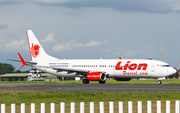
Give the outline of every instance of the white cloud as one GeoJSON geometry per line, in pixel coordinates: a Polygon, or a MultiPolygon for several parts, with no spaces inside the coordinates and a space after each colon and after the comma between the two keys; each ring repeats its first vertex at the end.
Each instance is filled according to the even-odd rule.
{"type": "Polygon", "coordinates": [[[74,39],[72,40],[68,43],[63,44],[59,44],[53,47],[52,50],[52,51],[56,52],[54,51],[71,51],[73,47],[74,48],[78,48],[89,47],[96,47],[104,44],[108,42],[104,42],[98,41],[100,42],[96,41],[92,41],[87,43],[88,44],[79,43],[74,39]]]}
{"type": "Polygon", "coordinates": [[[71,39],[71,43],[73,47],[93,47],[100,46],[100,45],[104,44],[104,42],[99,42],[101,41],[97,42],[99,41],[93,41],[86,43],[88,44],[78,43],[74,38],[72,41],[71,39]],[[101,43],[102,43],[102,44],[101,44],[101,43]]]}
{"type": "Polygon", "coordinates": [[[70,51],[72,49],[70,43],[67,43],[64,45],[59,44],[53,47],[52,50],[52,51],[56,52],[54,51],[70,51]]]}
{"type": "Polygon", "coordinates": [[[54,38],[55,34],[51,33],[49,33],[45,39],[41,40],[41,42],[46,43],[50,43],[55,41],[54,38]]]}
{"type": "Polygon", "coordinates": [[[7,47],[3,50],[14,51],[14,50],[19,51],[26,50],[27,48],[27,44],[26,40],[23,40],[23,39],[19,41],[17,40],[11,41],[11,42],[6,44],[5,47],[7,47]]]}
{"type": "Polygon", "coordinates": [[[93,47],[101,45],[100,44],[100,43],[96,41],[92,41],[88,43],[84,46],[91,47],[93,47]]]}

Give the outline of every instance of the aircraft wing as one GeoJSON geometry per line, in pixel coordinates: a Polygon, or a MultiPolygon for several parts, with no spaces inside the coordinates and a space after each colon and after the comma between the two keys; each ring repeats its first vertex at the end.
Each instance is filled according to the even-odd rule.
{"type": "Polygon", "coordinates": [[[90,72],[89,70],[85,70],[77,69],[65,68],[53,67],[55,68],[51,68],[57,70],[57,72],[67,71],[65,72],[70,73],[75,73],[84,75],[85,73],[85,75],[90,72]]]}
{"type": "Polygon", "coordinates": [[[47,68],[51,68],[55,70],[57,70],[57,72],[59,72],[66,71],[69,75],[71,73],[75,73],[83,75],[87,75],[89,72],[93,72],[89,70],[76,69],[68,68],[55,67],[45,66],[41,66],[35,65],[35,67],[42,67],[47,68]]]}

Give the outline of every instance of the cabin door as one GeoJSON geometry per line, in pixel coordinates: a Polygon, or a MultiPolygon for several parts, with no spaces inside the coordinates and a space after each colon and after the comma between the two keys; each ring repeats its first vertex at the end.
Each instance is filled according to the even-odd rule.
{"type": "Polygon", "coordinates": [[[154,72],[155,72],[155,63],[153,62],[151,66],[151,71],[154,72]]]}

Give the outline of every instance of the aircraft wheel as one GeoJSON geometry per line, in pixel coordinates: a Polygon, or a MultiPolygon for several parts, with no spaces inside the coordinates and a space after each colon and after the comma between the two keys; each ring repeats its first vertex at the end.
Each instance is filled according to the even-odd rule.
{"type": "Polygon", "coordinates": [[[159,86],[161,83],[161,81],[159,79],[158,82],[159,86]]]}
{"type": "Polygon", "coordinates": [[[89,84],[89,80],[88,79],[84,79],[82,80],[83,84],[89,84]]]}
{"type": "Polygon", "coordinates": [[[105,80],[103,81],[99,81],[99,84],[105,84],[105,80]]]}

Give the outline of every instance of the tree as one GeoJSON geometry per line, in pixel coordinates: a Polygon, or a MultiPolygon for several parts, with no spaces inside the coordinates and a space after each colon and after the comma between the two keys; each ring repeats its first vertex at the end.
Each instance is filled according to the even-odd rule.
{"type": "Polygon", "coordinates": [[[13,73],[22,73],[22,71],[18,70],[17,70],[13,73]]]}
{"type": "Polygon", "coordinates": [[[14,73],[30,73],[30,70],[23,71],[19,70],[15,70],[17,71],[14,71],[14,73]]]}
{"type": "Polygon", "coordinates": [[[13,73],[15,69],[11,64],[4,63],[0,63],[0,76],[2,74],[9,73],[13,73]]]}

